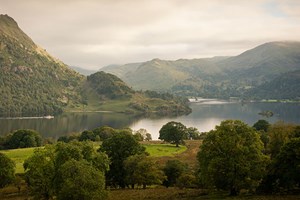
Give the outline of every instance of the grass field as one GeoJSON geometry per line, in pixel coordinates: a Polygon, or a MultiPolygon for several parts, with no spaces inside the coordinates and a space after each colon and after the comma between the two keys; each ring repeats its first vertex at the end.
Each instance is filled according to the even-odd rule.
{"type": "Polygon", "coordinates": [[[142,145],[146,148],[146,152],[147,152],[153,157],[160,157],[164,156],[173,157],[178,154],[182,153],[187,150],[187,148],[186,146],[182,146],[176,147],[175,145],[167,144],[163,144],[147,143],[149,144],[144,144],[142,145]]]}
{"type": "Polygon", "coordinates": [[[23,164],[25,160],[33,154],[35,148],[23,148],[21,149],[3,150],[0,151],[0,152],[5,154],[11,159],[15,162],[16,166],[16,173],[23,173],[24,171],[23,164]]]}
{"type": "MultiPolygon", "coordinates": [[[[151,156],[156,158],[167,157],[174,157],[186,151],[188,147],[180,145],[182,146],[178,147],[178,149],[175,145],[167,144],[161,144],[161,142],[149,142],[141,144],[146,147],[146,153],[147,151],[150,155],[151,156]]],[[[21,148],[23,149],[2,150],[0,152],[5,154],[16,163],[16,173],[23,173],[24,171],[23,164],[25,160],[33,154],[35,148],[21,148]]],[[[95,148],[98,148],[100,144],[99,143],[95,143],[94,142],[95,148]]]]}

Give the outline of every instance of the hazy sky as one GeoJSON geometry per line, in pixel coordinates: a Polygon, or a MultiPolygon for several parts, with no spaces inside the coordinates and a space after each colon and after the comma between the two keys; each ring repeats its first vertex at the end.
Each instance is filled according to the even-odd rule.
{"type": "Polygon", "coordinates": [[[105,65],[145,61],[155,58],[174,60],[181,58],[196,58],[218,56],[236,55],[265,42],[281,40],[300,40],[300,0],[0,0],[0,13],[7,14],[15,19],[23,31],[29,35],[35,42],[44,48],[51,54],[67,64],[96,70],[105,65]]]}

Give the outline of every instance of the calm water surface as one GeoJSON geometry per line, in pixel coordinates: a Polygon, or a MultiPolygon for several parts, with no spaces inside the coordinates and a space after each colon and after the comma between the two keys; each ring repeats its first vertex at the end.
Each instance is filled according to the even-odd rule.
{"type": "Polygon", "coordinates": [[[153,118],[137,117],[123,114],[111,113],[67,113],[57,116],[53,119],[0,119],[0,135],[3,135],[17,129],[34,129],[40,132],[45,137],[50,137],[57,138],[62,135],[67,135],[85,130],[89,130],[100,126],[107,125],[116,128],[122,128],[129,127],[135,130],[142,128],[148,130],[151,134],[153,139],[158,139],[160,128],[169,121],[177,121],[182,123],[188,127],[196,127],[201,132],[208,131],[212,129],[222,121],[226,119],[238,119],[243,121],[252,126],[258,119],[264,119],[272,123],[281,120],[286,122],[300,124],[300,103],[245,103],[247,104],[225,102],[213,100],[213,101],[198,103],[192,103],[190,107],[194,110],[190,115],[175,117],[153,118]],[[258,113],[267,110],[274,112],[274,116],[267,118],[260,115],[258,113]]]}

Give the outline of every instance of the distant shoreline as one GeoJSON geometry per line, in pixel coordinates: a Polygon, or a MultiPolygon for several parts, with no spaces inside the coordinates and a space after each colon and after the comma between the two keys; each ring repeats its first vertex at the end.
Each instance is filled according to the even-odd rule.
{"type": "Polygon", "coordinates": [[[47,116],[43,116],[31,117],[0,117],[0,119],[53,119],[54,117],[55,116],[48,115],[47,116]]]}

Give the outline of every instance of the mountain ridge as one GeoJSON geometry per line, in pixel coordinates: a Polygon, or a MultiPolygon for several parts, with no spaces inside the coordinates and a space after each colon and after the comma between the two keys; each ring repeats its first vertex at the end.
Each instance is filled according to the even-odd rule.
{"type": "MultiPolygon", "coordinates": [[[[282,74],[300,69],[300,41],[276,41],[266,43],[244,52],[236,56],[226,57],[220,57],[193,59],[180,59],[173,61],[167,61],[156,59],[140,63],[138,67],[132,67],[130,70],[130,64],[123,65],[112,68],[108,67],[102,68],[102,70],[113,74],[118,70],[118,76],[122,79],[129,85],[136,89],[144,90],[151,89],[157,91],[167,91],[176,94],[186,96],[196,96],[222,98],[236,97],[245,98],[251,98],[249,91],[264,84],[273,80],[282,74]],[[155,60],[157,66],[152,65],[155,60]],[[154,84],[147,81],[143,80],[151,80],[154,84]],[[161,65],[160,69],[155,67],[161,65]],[[140,68],[144,68],[143,72],[140,68]],[[181,76],[177,76],[178,72],[181,76]]],[[[264,99],[263,95],[258,96],[254,95],[255,98],[264,99]]],[[[290,98],[296,98],[300,95],[296,93],[290,98]]],[[[282,100],[286,97],[281,96],[282,100]]],[[[274,92],[277,91],[273,88],[274,92]]]]}

